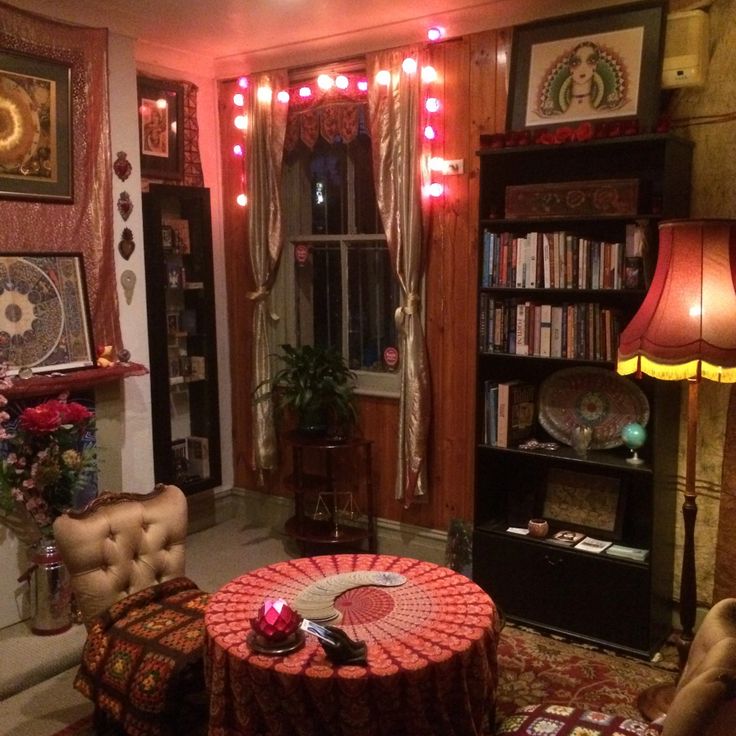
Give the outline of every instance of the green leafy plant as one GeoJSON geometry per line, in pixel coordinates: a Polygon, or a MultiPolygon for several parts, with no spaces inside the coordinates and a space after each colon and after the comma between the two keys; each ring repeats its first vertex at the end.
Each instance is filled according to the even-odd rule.
{"type": "Polygon", "coordinates": [[[354,393],[355,375],[348,367],[342,355],[334,349],[308,345],[296,347],[286,344],[281,346],[282,353],[276,356],[284,365],[270,379],[256,389],[256,400],[262,400],[269,396],[273,397],[276,410],[281,414],[291,411],[296,417],[299,431],[313,433],[332,433],[341,434],[351,428],[357,417],[354,393]]]}

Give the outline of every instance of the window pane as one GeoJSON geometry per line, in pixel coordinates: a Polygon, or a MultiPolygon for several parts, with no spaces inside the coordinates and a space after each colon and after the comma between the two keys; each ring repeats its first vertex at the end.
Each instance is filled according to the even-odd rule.
{"type": "Polygon", "coordinates": [[[394,312],[399,302],[398,286],[392,275],[389,256],[385,241],[351,243],[348,249],[349,351],[349,364],[353,370],[384,370],[382,358],[385,347],[397,345],[394,312]]]}
{"type": "Polygon", "coordinates": [[[303,264],[298,262],[295,268],[296,276],[297,339],[299,344],[311,344],[329,346],[343,353],[342,336],[342,288],[340,242],[310,242],[310,256],[303,264]]]}
{"type": "Polygon", "coordinates": [[[312,234],[339,234],[347,232],[347,213],[345,205],[346,171],[347,153],[344,145],[330,145],[320,138],[312,153],[309,166],[310,170],[312,213],[312,234]]]}

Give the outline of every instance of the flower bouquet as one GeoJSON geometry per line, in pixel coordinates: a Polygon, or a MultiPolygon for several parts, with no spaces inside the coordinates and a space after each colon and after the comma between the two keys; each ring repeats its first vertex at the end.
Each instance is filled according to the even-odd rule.
{"type": "Polygon", "coordinates": [[[10,385],[0,372],[0,519],[17,529],[21,516],[30,517],[37,529],[36,538],[52,535],[52,523],[63,512],[73,506],[77,493],[85,487],[88,474],[94,469],[95,455],[93,448],[84,447],[83,438],[93,424],[94,416],[87,408],[76,402],[69,402],[64,395],[24,409],[13,423],[6,409],[7,399],[1,392],[10,385]]]}

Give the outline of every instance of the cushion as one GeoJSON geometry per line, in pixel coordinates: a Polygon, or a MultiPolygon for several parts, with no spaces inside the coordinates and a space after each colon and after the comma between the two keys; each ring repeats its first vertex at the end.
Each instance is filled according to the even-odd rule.
{"type": "Polygon", "coordinates": [[[526,706],[513,715],[505,718],[496,731],[497,736],[505,735],[526,736],[660,736],[661,732],[660,726],[625,717],[608,714],[592,710],[586,710],[563,705],[543,704],[526,706]]]}

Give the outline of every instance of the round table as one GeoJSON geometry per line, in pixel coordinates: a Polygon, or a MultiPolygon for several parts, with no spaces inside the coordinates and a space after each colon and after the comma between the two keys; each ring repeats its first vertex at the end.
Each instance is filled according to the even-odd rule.
{"type": "Polygon", "coordinates": [[[439,565],[393,555],[345,554],[302,558],[263,567],[230,582],[211,596],[205,613],[206,673],[210,695],[209,736],[259,735],[280,736],[368,736],[479,735],[492,717],[497,679],[496,648],[500,622],[491,598],[468,578],[439,565]],[[266,597],[283,597],[291,604],[306,587],[325,577],[356,571],[389,571],[406,576],[405,584],[394,587],[363,586],[343,592],[333,604],[343,617],[338,624],[351,638],[367,642],[367,665],[335,666],[327,659],[317,639],[308,634],[304,647],[285,656],[268,656],[251,650],[245,640],[253,618],[266,597]]]}

